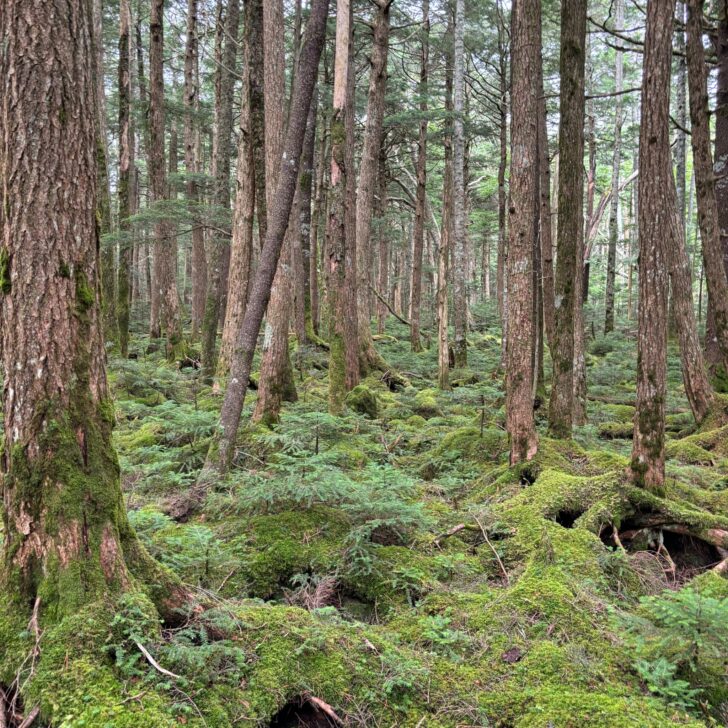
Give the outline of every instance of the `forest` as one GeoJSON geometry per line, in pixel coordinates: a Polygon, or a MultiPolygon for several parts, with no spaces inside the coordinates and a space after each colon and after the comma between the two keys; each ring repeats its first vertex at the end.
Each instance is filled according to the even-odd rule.
{"type": "Polygon", "coordinates": [[[0,446],[0,728],[391,728],[710,728],[728,723],[728,0],[0,0],[0,369],[3,375],[0,446]]]}

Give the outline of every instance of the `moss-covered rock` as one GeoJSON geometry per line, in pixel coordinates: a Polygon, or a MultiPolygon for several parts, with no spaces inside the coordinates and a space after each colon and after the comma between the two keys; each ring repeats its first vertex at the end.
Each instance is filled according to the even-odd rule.
{"type": "Polygon", "coordinates": [[[377,418],[379,411],[379,403],[377,395],[365,385],[361,384],[353,388],[346,396],[346,403],[349,408],[358,413],[369,417],[373,419],[377,418]]]}

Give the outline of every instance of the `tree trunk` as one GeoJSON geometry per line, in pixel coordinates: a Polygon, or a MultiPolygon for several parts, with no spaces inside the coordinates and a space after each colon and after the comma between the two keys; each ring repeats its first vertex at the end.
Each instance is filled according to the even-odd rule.
{"type": "MultiPolygon", "coordinates": [[[[282,401],[294,401],[297,397],[288,347],[289,322],[293,304],[291,267],[292,257],[292,239],[290,225],[286,232],[283,249],[274,280],[266,315],[265,334],[262,349],[258,395],[253,420],[272,424],[278,420],[282,401]]],[[[285,62],[283,0],[270,0],[264,3],[263,12],[264,91],[265,97],[265,141],[267,210],[271,209],[276,192],[285,128],[285,62]]]]}
{"type": "MultiPolygon", "coordinates": [[[[97,140],[90,15],[83,0],[70,0],[62,4],[5,0],[0,11],[0,142],[0,195],[4,201],[0,215],[0,329],[5,377],[3,392],[4,451],[0,460],[0,475],[3,485],[3,557],[0,569],[0,589],[21,613],[35,603],[49,620],[62,620],[92,601],[116,596],[133,586],[132,573],[151,562],[128,524],[119,481],[119,467],[111,439],[113,407],[107,385],[100,301],[99,223],[96,217],[97,187],[97,140]]],[[[159,604],[170,603],[180,590],[158,567],[150,576],[164,588],[159,604]]]]}
{"type": "Polygon", "coordinates": [[[720,354],[720,363],[713,365],[715,379],[722,380],[728,372],[728,285],[721,247],[718,204],[717,205],[712,155],[710,144],[710,131],[708,111],[707,72],[702,36],[703,22],[702,0],[688,0],[687,40],[687,64],[690,102],[691,136],[699,224],[702,243],[703,264],[707,282],[709,299],[712,304],[712,329],[720,354]]]}
{"type": "Polygon", "coordinates": [[[312,235],[312,199],[314,172],[314,164],[318,93],[315,89],[307,123],[301,162],[301,169],[298,192],[299,196],[298,213],[299,217],[297,234],[299,235],[302,260],[302,274],[301,287],[303,294],[302,298],[303,330],[300,344],[315,343],[321,343],[315,332],[312,311],[312,277],[311,268],[316,266],[316,259],[312,255],[311,239],[312,235]]]}
{"type": "MultiPolygon", "coordinates": [[[[230,151],[232,128],[232,105],[235,82],[234,72],[237,58],[237,43],[239,31],[239,0],[229,0],[223,23],[218,17],[218,24],[222,23],[224,38],[219,41],[216,53],[221,62],[217,65],[215,84],[215,116],[212,157],[212,173],[214,180],[214,203],[223,210],[228,211],[230,207],[230,151]]],[[[202,366],[204,379],[211,382],[217,365],[216,341],[220,317],[224,316],[227,292],[227,281],[230,264],[230,244],[229,231],[223,224],[224,234],[213,234],[206,252],[207,264],[207,285],[202,337],[202,366]]]]}
{"type": "MultiPolygon", "coordinates": [[[[165,128],[163,63],[164,45],[163,24],[164,20],[163,11],[164,0],[152,0],[150,19],[150,66],[149,143],[148,155],[149,161],[149,179],[152,202],[157,203],[168,199],[169,195],[165,165],[165,128]]],[[[177,245],[173,227],[168,219],[164,218],[161,211],[157,210],[158,221],[155,226],[153,301],[156,295],[158,302],[159,320],[152,322],[151,338],[165,337],[167,357],[173,360],[178,353],[182,342],[182,336],[176,276],[177,258],[177,245]]]]}
{"type": "MultiPolygon", "coordinates": [[[[445,101],[446,117],[443,143],[444,149],[443,197],[442,210],[442,231],[438,256],[437,299],[438,343],[438,387],[443,390],[450,390],[449,372],[450,362],[449,339],[448,285],[451,249],[453,238],[453,217],[452,213],[453,179],[452,125],[451,118],[453,107],[453,54],[452,47],[446,39],[449,46],[445,56],[445,101]]],[[[452,29],[452,18],[448,15],[449,35],[452,29]]]]}
{"type": "Polygon", "coordinates": [[[354,141],[348,138],[346,120],[350,78],[349,68],[351,61],[352,42],[351,37],[351,8],[349,0],[338,0],[336,16],[336,43],[331,138],[330,206],[327,224],[326,255],[326,278],[329,320],[329,413],[340,416],[344,412],[346,391],[345,292],[346,285],[345,268],[347,233],[346,228],[347,206],[352,203],[347,193],[347,178],[355,172],[347,166],[348,160],[345,147],[354,141]]]}
{"type": "Polygon", "coordinates": [[[506,365],[506,422],[510,440],[510,463],[514,464],[532,459],[538,448],[533,411],[533,364],[531,351],[533,336],[533,277],[534,215],[537,208],[537,184],[538,157],[537,140],[538,118],[538,66],[541,62],[540,51],[540,0],[515,0],[512,12],[512,98],[517,100],[512,109],[509,226],[510,233],[507,264],[508,282],[506,365]]]}
{"type": "Polygon", "coordinates": [[[248,1],[245,5],[244,74],[243,79],[236,179],[236,194],[233,217],[228,297],[217,367],[215,387],[221,386],[228,374],[235,341],[243,321],[247,303],[253,254],[253,241],[255,202],[256,197],[252,121],[252,86],[251,82],[253,47],[256,42],[254,17],[255,4],[248,1]]]}
{"type": "MultiPolygon", "coordinates": [[[[720,245],[725,269],[728,273],[728,0],[720,0],[717,5],[719,19],[715,43],[718,70],[715,118],[715,157],[714,161],[715,185],[715,192],[718,209],[718,220],[720,235],[720,245]]],[[[715,311],[716,303],[709,293],[706,333],[706,356],[710,367],[723,391],[728,391],[728,372],[720,370],[722,360],[715,322],[715,311]]]]}
{"type": "MultiPolygon", "coordinates": [[[[378,228],[378,264],[377,287],[380,294],[386,298],[389,287],[389,274],[391,251],[391,243],[384,224],[388,202],[388,182],[386,164],[386,155],[384,150],[380,150],[378,179],[379,189],[379,194],[377,205],[379,223],[378,228]]],[[[385,324],[388,313],[387,307],[381,300],[377,300],[377,330],[379,334],[383,334],[385,330],[385,324]]]]}
{"type": "Polygon", "coordinates": [[[191,339],[196,340],[199,334],[204,316],[207,279],[207,264],[204,243],[204,230],[199,215],[200,194],[197,176],[202,172],[198,156],[199,134],[196,128],[196,118],[199,113],[199,72],[198,49],[198,0],[187,0],[187,29],[184,74],[184,93],[185,121],[184,129],[185,165],[187,178],[186,189],[187,202],[191,209],[192,233],[191,277],[192,287],[191,318],[191,339]]]}
{"type": "MultiPolygon", "coordinates": [[[[106,95],[104,91],[104,57],[102,0],[92,0],[91,4],[93,21],[92,40],[93,54],[92,58],[93,68],[94,91],[96,95],[96,105],[97,132],[96,145],[98,182],[97,189],[97,213],[99,218],[101,238],[111,232],[111,201],[109,183],[106,95]]],[[[118,341],[118,328],[116,318],[116,301],[115,244],[102,240],[101,255],[102,305],[103,331],[105,339],[114,342],[118,341]]]]}
{"type": "Polygon", "coordinates": [[[386,370],[387,366],[375,348],[371,333],[371,322],[370,318],[371,300],[370,288],[372,283],[370,259],[371,255],[371,228],[384,117],[390,25],[390,10],[391,0],[375,0],[376,14],[371,58],[366,122],[358,186],[356,195],[357,302],[359,362],[360,372],[364,377],[372,369],[386,370]]]}
{"type": "Polygon", "coordinates": [[[453,281],[454,362],[456,367],[467,367],[467,320],[468,316],[467,285],[466,210],[464,116],[464,59],[465,54],[464,45],[464,0],[456,0],[455,7],[454,39],[453,102],[453,254],[454,270],[453,281]]]}
{"type": "MultiPolygon", "coordinates": [[[[616,96],[614,100],[614,143],[612,153],[611,204],[610,208],[609,231],[604,330],[605,334],[614,330],[615,304],[615,288],[617,249],[619,238],[619,189],[621,158],[622,102],[621,92],[623,88],[623,66],[621,50],[615,50],[615,90],[616,96]]],[[[615,31],[621,32],[624,24],[624,0],[615,0],[615,31]]]]}
{"type": "Polygon", "coordinates": [[[427,168],[427,109],[429,49],[429,33],[430,29],[429,12],[429,0],[423,0],[422,7],[421,52],[420,58],[419,109],[420,114],[416,169],[417,180],[415,213],[413,235],[413,252],[410,315],[410,339],[412,351],[419,352],[423,349],[420,338],[422,277],[422,264],[425,229],[427,168]]]}
{"type": "Polygon", "coordinates": [[[581,265],[580,242],[583,238],[583,193],[585,37],[586,27],[586,0],[563,0],[562,9],[560,73],[561,78],[559,154],[560,167],[558,201],[557,260],[555,279],[555,325],[552,351],[553,377],[549,411],[549,429],[554,437],[571,438],[574,404],[574,347],[576,308],[581,307],[582,301],[576,290],[577,267],[581,265]]]}
{"type": "Polygon", "coordinates": [[[136,210],[135,173],[135,136],[131,111],[132,96],[131,69],[132,42],[131,37],[131,15],[130,0],[121,0],[119,14],[119,52],[118,75],[119,113],[119,181],[118,185],[120,242],[116,310],[119,335],[120,353],[125,358],[128,354],[130,297],[130,283],[133,259],[133,242],[129,220],[136,210]]]}
{"type": "Polygon", "coordinates": [[[648,0],[642,88],[642,116],[640,125],[638,198],[639,234],[639,292],[638,325],[637,391],[631,466],[632,479],[638,485],[662,494],[664,482],[664,448],[667,336],[668,254],[664,239],[666,225],[676,225],[676,202],[670,150],[669,125],[670,73],[674,2],[665,0],[648,0]]]}
{"type": "Polygon", "coordinates": [[[280,160],[278,183],[272,205],[265,239],[244,319],[233,353],[230,376],[221,411],[219,431],[213,439],[200,480],[204,484],[211,470],[226,472],[229,468],[234,455],[235,443],[260,327],[269,298],[295,193],[305,129],[319,62],[325,38],[326,21],[328,12],[328,0],[313,0],[302,47],[300,64],[292,98],[283,156],[280,160]]]}
{"type": "Polygon", "coordinates": [[[539,115],[538,138],[539,164],[539,236],[542,274],[541,278],[543,321],[543,328],[549,347],[553,347],[554,341],[555,313],[555,304],[551,199],[551,182],[546,101],[543,83],[543,63],[538,66],[539,76],[539,115]]]}

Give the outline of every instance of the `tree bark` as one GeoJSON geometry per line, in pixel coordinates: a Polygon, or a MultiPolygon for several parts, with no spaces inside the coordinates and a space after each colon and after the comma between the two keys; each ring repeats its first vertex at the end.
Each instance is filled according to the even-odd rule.
{"type": "Polygon", "coordinates": [[[541,277],[543,325],[546,340],[550,348],[554,346],[555,303],[551,198],[551,182],[546,100],[543,82],[543,64],[539,64],[539,116],[538,139],[539,161],[539,236],[542,272],[541,277]]]}
{"type": "MultiPolygon", "coordinates": [[[[295,401],[297,397],[288,347],[289,322],[292,309],[292,232],[289,224],[286,233],[283,249],[274,280],[266,315],[265,334],[262,349],[258,394],[253,420],[271,424],[278,421],[282,401],[295,401]]],[[[270,211],[275,196],[285,128],[285,62],[283,0],[269,0],[263,4],[263,39],[264,69],[266,185],[267,207],[270,211]]]]}
{"type": "Polygon", "coordinates": [[[235,443],[260,327],[269,298],[295,193],[305,128],[319,62],[325,38],[328,0],[313,0],[302,46],[300,65],[294,89],[284,147],[279,167],[279,177],[264,244],[254,279],[243,323],[234,349],[229,380],[221,410],[219,430],[210,446],[205,467],[199,481],[204,484],[211,471],[227,472],[234,455],[235,443]]]}
{"type": "Polygon", "coordinates": [[[561,79],[559,149],[560,167],[558,201],[557,258],[555,278],[555,325],[552,351],[553,377],[549,409],[549,429],[554,437],[571,438],[574,409],[574,347],[576,308],[581,307],[582,301],[576,290],[577,267],[581,265],[580,242],[583,238],[583,221],[584,89],[585,61],[586,0],[564,0],[562,8],[560,73],[561,79]]]}
{"type": "Polygon", "coordinates": [[[375,348],[371,333],[371,294],[370,289],[372,282],[370,258],[371,254],[371,228],[384,117],[390,25],[390,12],[391,0],[375,0],[376,16],[374,21],[366,121],[358,186],[356,194],[357,301],[359,364],[361,375],[366,376],[371,369],[387,370],[387,366],[375,348]]]}
{"type": "MultiPolygon", "coordinates": [[[[223,22],[218,16],[218,25],[222,22],[223,38],[219,41],[217,52],[220,62],[217,66],[215,84],[215,116],[212,157],[212,175],[214,179],[214,202],[221,210],[228,211],[230,207],[230,150],[232,130],[232,105],[235,82],[234,72],[237,58],[237,43],[239,32],[239,0],[229,0],[223,22]]],[[[211,382],[217,366],[216,340],[220,318],[224,316],[227,294],[227,281],[230,264],[230,238],[225,234],[212,235],[206,254],[207,264],[207,285],[204,317],[202,327],[202,363],[203,377],[211,382]]],[[[223,224],[224,233],[229,232],[223,224]]]]}
{"type": "Polygon", "coordinates": [[[420,114],[416,168],[417,181],[415,213],[413,235],[413,252],[410,315],[411,324],[410,339],[412,351],[419,353],[422,349],[420,334],[421,314],[422,268],[425,228],[427,168],[427,117],[428,103],[427,99],[428,89],[429,39],[430,24],[429,15],[429,0],[423,0],[422,5],[421,47],[420,56],[420,80],[418,89],[420,114]]]}
{"type": "MultiPolygon", "coordinates": [[[[612,174],[611,183],[612,193],[610,210],[606,289],[604,334],[614,331],[615,303],[615,291],[617,248],[619,240],[619,189],[621,158],[622,104],[621,92],[623,88],[623,63],[621,50],[617,49],[615,53],[615,77],[614,122],[614,141],[612,153],[612,174]]],[[[624,5],[623,0],[615,0],[615,31],[621,32],[624,24],[624,5]]]]}
{"type": "Polygon", "coordinates": [[[244,65],[236,178],[236,193],[233,218],[228,294],[228,298],[217,366],[215,387],[221,386],[228,374],[235,341],[243,321],[248,298],[253,252],[254,215],[256,199],[252,119],[252,86],[251,82],[253,49],[255,41],[254,2],[246,2],[245,7],[244,65]]]}
{"type": "Polygon", "coordinates": [[[505,380],[507,429],[510,437],[510,463],[514,464],[532,459],[536,453],[538,445],[533,412],[533,362],[532,358],[533,320],[533,273],[534,215],[537,208],[537,181],[538,159],[537,140],[538,118],[538,65],[540,61],[540,0],[515,0],[512,12],[512,36],[511,87],[512,98],[518,100],[512,107],[509,227],[510,233],[507,264],[508,282],[507,331],[505,380]]]}
{"type": "MultiPolygon", "coordinates": [[[[453,54],[452,47],[448,42],[449,47],[445,55],[445,102],[446,118],[443,142],[444,150],[443,194],[442,213],[442,230],[438,255],[437,300],[438,340],[438,387],[443,390],[450,390],[449,372],[450,364],[449,337],[448,285],[451,249],[453,238],[453,170],[452,125],[451,116],[453,108],[453,54]]],[[[448,15],[448,36],[452,31],[452,17],[448,15]]]]}
{"type": "MultiPolygon", "coordinates": [[[[113,407],[107,385],[100,301],[99,225],[97,218],[97,144],[92,35],[88,5],[82,0],[69,0],[64,3],[28,3],[23,0],[6,0],[0,8],[0,165],[0,196],[4,201],[0,215],[0,330],[5,378],[3,393],[4,447],[0,462],[3,497],[3,557],[0,569],[0,588],[22,612],[42,597],[41,610],[49,623],[77,613],[85,604],[133,588],[132,573],[151,562],[128,524],[120,486],[118,461],[112,445],[113,407]]],[[[146,573],[165,587],[159,605],[172,601],[179,588],[158,567],[146,573]]]]}
{"type": "Polygon", "coordinates": [[[347,164],[346,146],[354,141],[348,137],[346,118],[349,98],[350,69],[352,46],[351,9],[350,0],[338,0],[336,16],[336,42],[332,117],[331,122],[331,163],[329,196],[330,202],[327,224],[326,251],[326,278],[329,319],[329,388],[328,409],[331,414],[340,415],[344,413],[346,389],[346,364],[345,317],[346,287],[345,268],[347,240],[347,207],[352,201],[347,193],[347,178],[355,172],[347,164]]]}
{"type": "Polygon", "coordinates": [[[667,247],[664,242],[665,226],[676,225],[676,202],[670,150],[669,126],[670,70],[674,4],[672,0],[648,0],[642,87],[642,113],[639,142],[638,220],[639,228],[639,294],[638,327],[637,393],[631,465],[631,475],[635,484],[660,494],[664,485],[664,444],[666,381],[668,278],[667,247]]]}
{"type": "Polygon", "coordinates": [[[200,192],[197,177],[201,173],[200,161],[198,157],[199,133],[196,128],[199,111],[199,65],[198,42],[198,0],[187,0],[187,28],[184,73],[184,98],[185,116],[184,123],[185,165],[187,177],[186,190],[187,202],[191,209],[192,230],[191,278],[192,290],[191,313],[191,339],[196,340],[199,334],[204,316],[207,280],[207,264],[204,243],[204,230],[199,215],[200,192]]]}
{"type": "MultiPolygon", "coordinates": [[[[717,3],[718,25],[715,43],[718,70],[715,118],[715,154],[714,164],[716,201],[718,206],[718,220],[720,235],[720,247],[726,272],[728,273],[728,0],[721,0],[717,3]]],[[[722,392],[728,391],[728,371],[721,372],[721,355],[715,322],[715,311],[716,303],[709,293],[706,333],[706,356],[710,367],[722,392]]]]}
{"type": "MultiPolygon", "coordinates": [[[[178,354],[182,341],[182,335],[176,277],[177,259],[177,245],[173,227],[160,210],[157,210],[158,221],[155,225],[153,302],[156,296],[159,315],[159,321],[152,321],[151,338],[165,337],[167,357],[173,359],[178,354]]],[[[165,165],[165,125],[163,59],[164,50],[163,17],[163,0],[152,0],[150,19],[150,58],[149,149],[148,147],[150,189],[152,202],[158,203],[168,199],[169,195],[165,165]]]]}
{"type": "Polygon", "coordinates": [[[116,311],[121,357],[128,356],[129,327],[129,315],[131,302],[130,287],[133,258],[133,241],[129,219],[136,212],[135,169],[135,136],[131,111],[132,98],[131,67],[132,45],[130,0],[121,0],[119,14],[119,52],[118,75],[119,113],[119,181],[118,185],[120,237],[116,311]]]}
{"type": "Polygon", "coordinates": [[[466,188],[465,184],[464,93],[465,60],[464,37],[464,0],[456,0],[455,5],[454,39],[453,100],[453,264],[453,312],[454,338],[453,345],[455,367],[467,367],[467,326],[468,312],[467,289],[467,267],[468,261],[466,235],[466,188]]]}

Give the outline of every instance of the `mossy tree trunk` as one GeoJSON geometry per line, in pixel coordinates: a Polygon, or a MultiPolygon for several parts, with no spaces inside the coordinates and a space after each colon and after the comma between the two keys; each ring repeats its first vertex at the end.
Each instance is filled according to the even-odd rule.
{"type": "Polygon", "coordinates": [[[464,31],[465,19],[464,0],[456,0],[453,41],[453,58],[454,62],[453,77],[453,229],[452,251],[453,273],[453,313],[454,335],[453,341],[454,363],[455,367],[467,367],[467,333],[468,303],[467,296],[468,264],[467,223],[464,116],[466,112],[464,99],[465,71],[464,31]]]}
{"type": "MultiPolygon", "coordinates": [[[[718,67],[715,118],[715,148],[714,152],[715,190],[718,207],[718,220],[720,235],[720,245],[724,266],[728,274],[728,0],[720,0],[717,4],[718,26],[715,38],[715,47],[718,67]]],[[[706,357],[712,373],[717,379],[722,380],[722,391],[728,391],[728,371],[721,371],[721,354],[717,337],[715,317],[715,302],[709,291],[706,337],[706,357]]]]}
{"type": "Polygon", "coordinates": [[[210,447],[199,483],[204,486],[211,471],[225,472],[230,466],[234,453],[236,439],[261,323],[269,300],[271,287],[277,267],[295,193],[305,130],[319,62],[325,38],[326,21],[328,12],[328,0],[313,0],[301,50],[300,70],[296,77],[282,157],[279,161],[278,183],[268,223],[265,241],[260,256],[242,326],[234,347],[229,379],[220,415],[220,428],[210,447]]]}
{"type": "Polygon", "coordinates": [[[131,300],[130,289],[132,268],[133,246],[129,219],[136,211],[135,168],[135,136],[131,111],[132,95],[131,72],[132,43],[131,38],[131,9],[129,0],[121,0],[119,14],[119,51],[118,74],[119,112],[119,181],[118,186],[119,208],[119,224],[121,233],[118,270],[117,275],[117,296],[116,309],[120,351],[122,356],[126,357],[128,353],[129,327],[129,317],[131,300]]]}
{"type": "Polygon", "coordinates": [[[186,186],[187,202],[191,209],[192,219],[191,283],[192,287],[191,318],[191,339],[196,340],[200,331],[204,314],[207,273],[207,266],[204,243],[204,232],[197,208],[200,200],[200,194],[197,176],[201,171],[199,155],[200,137],[197,118],[200,109],[199,100],[198,4],[198,0],[187,0],[187,25],[184,67],[184,131],[186,186]]]}
{"type": "Polygon", "coordinates": [[[670,150],[669,117],[671,51],[674,1],[648,0],[642,90],[642,112],[639,143],[638,221],[639,229],[639,284],[637,394],[631,466],[632,478],[636,484],[661,494],[664,484],[664,446],[667,344],[668,269],[665,225],[676,224],[675,192],[670,150]]]}
{"type": "MultiPolygon", "coordinates": [[[[430,22],[429,17],[429,0],[423,0],[422,9],[421,46],[420,53],[419,110],[420,114],[416,168],[417,181],[416,194],[416,205],[413,228],[413,251],[410,308],[410,318],[411,322],[410,339],[412,351],[419,353],[422,349],[420,330],[420,315],[422,280],[422,265],[425,230],[427,166],[427,108],[430,22]]],[[[385,293],[380,286],[380,292],[385,293]]]]}
{"type": "Polygon", "coordinates": [[[558,198],[557,257],[555,277],[555,320],[552,351],[553,377],[549,411],[549,430],[556,437],[571,437],[574,409],[574,376],[576,309],[583,303],[576,290],[577,266],[581,265],[580,242],[583,238],[583,191],[584,119],[585,99],[584,94],[586,18],[586,0],[565,0],[562,6],[560,71],[561,83],[559,145],[560,168],[558,198]]]}
{"type": "MultiPolygon", "coordinates": [[[[620,229],[619,210],[619,189],[621,157],[622,108],[623,70],[622,50],[615,50],[615,90],[616,96],[614,102],[614,140],[612,154],[612,179],[611,183],[612,195],[610,205],[608,256],[607,257],[607,274],[605,300],[605,317],[604,330],[605,334],[614,330],[615,304],[615,291],[617,251],[620,229]]],[[[621,33],[624,23],[624,5],[623,0],[615,0],[615,30],[621,33]]]]}
{"type": "Polygon", "coordinates": [[[448,12],[448,36],[446,41],[445,98],[446,117],[443,141],[444,155],[443,189],[442,196],[442,229],[438,257],[438,270],[436,299],[438,334],[438,387],[446,391],[451,389],[449,377],[450,362],[449,349],[449,328],[448,284],[450,269],[450,256],[453,239],[453,223],[452,206],[453,184],[452,123],[453,97],[452,26],[452,16],[448,12]]]}
{"type": "Polygon", "coordinates": [[[710,128],[708,110],[707,69],[702,37],[703,19],[702,0],[688,0],[687,46],[687,56],[691,126],[691,137],[699,224],[702,242],[702,252],[712,316],[711,326],[719,352],[718,362],[713,368],[728,373],[728,285],[721,247],[721,241],[712,154],[710,146],[710,128]]]}
{"type": "MultiPolygon", "coordinates": [[[[99,228],[97,218],[96,138],[90,18],[84,0],[69,0],[65,3],[31,3],[7,0],[0,11],[0,167],[3,171],[0,193],[5,202],[0,218],[3,266],[0,315],[5,386],[3,391],[4,447],[0,461],[4,531],[0,589],[25,610],[39,599],[44,618],[60,619],[95,599],[133,587],[133,574],[142,572],[161,585],[166,578],[143,551],[128,523],[120,486],[118,462],[110,439],[114,417],[107,386],[100,300],[99,228]],[[52,26],[53,34],[37,31],[52,26]]],[[[177,597],[179,589],[169,577],[159,604],[177,597]]]]}
{"type": "Polygon", "coordinates": [[[371,291],[372,277],[371,232],[378,173],[385,105],[390,27],[390,7],[393,0],[375,0],[376,12],[373,28],[373,43],[371,53],[366,125],[364,135],[359,181],[356,194],[357,316],[359,363],[361,373],[364,377],[372,369],[387,370],[387,365],[375,348],[371,333],[371,291]]]}
{"type": "Polygon", "coordinates": [[[262,42],[255,35],[257,28],[253,18],[256,4],[249,2],[245,4],[244,65],[236,179],[236,194],[233,218],[228,298],[217,364],[217,387],[228,374],[234,343],[243,320],[247,302],[253,251],[254,214],[256,197],[251,102],[252,45],[262,42]]]}
{"type": "MultiPolygon", "coordinates": [[[[274,279],[266,315],[265,332],[262,349],[258,395],[253,420],[272,423],[278,420],[283,401],[295,401],[297,397],[289,351],[288,338],[290,318],[292,311],[292,245],[291,226],[288,225],[283,248],[274,279]]],[[[284,13],[282,0],[268,0],[263,6],[263,44],[264,66],[266,181],[267,210],[271,209],[275,196],[285,129],[285,74],[284,13]]]]}
{"type": "Polygon", "coordinates": [[[541,63],[540,52],[540,0],[515,0],[512,12],[512,97],[519,100],[513,104],[512,113],[509,225],[510,234],[507,264],[508,316],[506,354],[506,400],[507,428],[510,438],[510,464],[529,460],[536,454],[538,444],[533,415],[533,360],[532,351],[534,323],[533,316],[533,253],[535,230],[534,219],[537,209],[537,181],[538,161],[537,138],[538,116],[538,79],[537,64],[541,63]]]}
{"type": "MultiPolygon", "coordinates": [[[[212,158],[214,185],[214,202],[221,209],[227,211],[230,206],[230,149],[232,130],[232,99],[234,88],[234,72],[237,56],[237,43],[239,27],[239,0],[230,0],[223,20],[218,12],[218,28],[221,36],[216,41],[216,55],[218,59],[215,81],[215,125],[212,158]]],[[[225,305],[230,254],[228,231],[223,228],[225,235],[215,235],[210,241],[206,252],[207,266],[207,283],[204,318],[202,324],[202,366],[204,379],[211,381],[217,367],[217,350],[216,346],[219,323],[225,305]]]]}
{"type": "Polygon", "coordinates": [[[351,33],[351,8],[349,0],[337,0],[336,46],[332,116],[331,123],[331,162],[328,218],[326,236],[326,278],[329,321],[329,413],[337,415],[343,414],[346,391],[346,313],[345,309],[346,289],[347,206],[352,201],[347,194],[347,178],[355,172],[347,166],[346,144],[353,143],[353,139],[348,139],[346,122],[349,82],[352,44],[351,33]]]}
{"type": "MultiPolygon", "coordinates": [[[[174,226],[158,209],[158,220],[155,226],[154,261],[152,302],[157,301],[156,308],[157,318],[152,317],[150,332],[153,337],[165,336],[167,356],[172,359],[178,354],[182,343],[182,335],[179,298],[176,279],[177,263],[177,247],[174,226]]],[[[165,166],[165,124],[163,58],[164,52],[164,0],[152,0],[150,19],[150,55],[149,64],[150,86],[149,123],[149,179],[152,201],[158,203],[170,198],[165,166]]]]}

